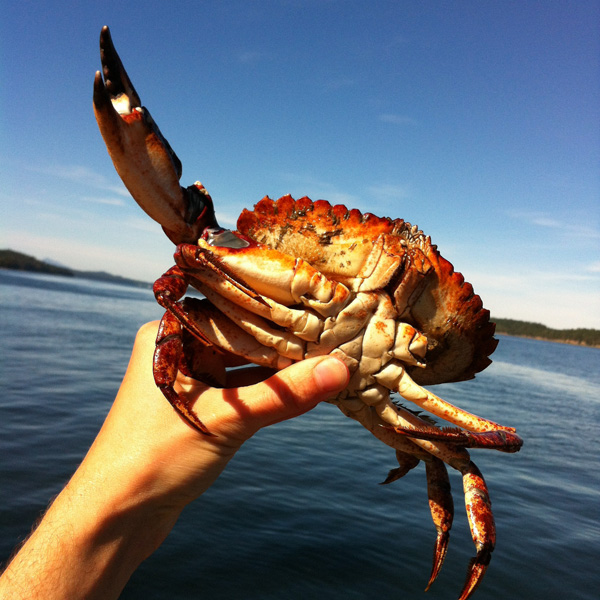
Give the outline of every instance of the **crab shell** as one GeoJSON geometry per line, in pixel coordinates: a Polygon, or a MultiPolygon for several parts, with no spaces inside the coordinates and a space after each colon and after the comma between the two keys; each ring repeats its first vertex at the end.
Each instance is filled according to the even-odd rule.
{"type": "Polygon", "coordinates": [[[499,343],[493,337],[495,326],[489,319],[489,311],[483,308],[481,299],[460,273],[454,271],[452,264],[441,256],[429,237],[406,221],[379,217],[340,205],[333,206],[323,199],[313,202],[308,198],[295,199],[286,195],[275,202],[266,196],[251,210],[243,210],[236,225],[240,234],[272,249],[305,260],[329,278],[344,284],[352,291],[371,291],[383,288],[393,299],[400,321],[408,323],[424,334],[428,341],[426,357],[427,367],[407,366],[407,370],[413,380],[422,385],[426,385],[469,380],[491,363],[489,356],[499,343]]]}

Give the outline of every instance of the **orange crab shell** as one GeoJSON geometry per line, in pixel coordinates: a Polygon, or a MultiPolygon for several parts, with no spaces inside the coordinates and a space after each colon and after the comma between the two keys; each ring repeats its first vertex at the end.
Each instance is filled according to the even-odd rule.
{"type": "Polygon", "coordinates": [[[420,385],[429,385],[470,379],[491,363],[489,356],[496,348],[498,342],[494,338],[495,324],[489,321],[489,311],[483,308],[481,299],[460,273],[454,271],[452,264],[441,256],[428,236],[402,219],[389,219],[320,200],[313,202],[307,197],[296,200],[288,195],[275,201],[265,196],[251,211],[244,209],[238,220],[238,231],[258,243],[292,256],[304,259],[327,276],[355,290],[385,289],[393,299],[401,321],[409,323],[428,338],[427,368],[407,367],[409,374],[420,385]],[[376,244],[382,249],[372,270],[368,261],[376,244]],[[379,267],[378,276],[368,276],[379,267]]]}

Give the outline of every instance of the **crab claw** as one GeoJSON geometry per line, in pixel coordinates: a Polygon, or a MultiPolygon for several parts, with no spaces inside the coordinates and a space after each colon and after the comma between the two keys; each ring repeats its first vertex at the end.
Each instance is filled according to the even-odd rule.
{"type": "Polygon", "coordinates": [[[459,600],[467,600],[473,593],[481,582],[491,558],[495,545],[496,531],[487,486],[483,477],[477,466],[470,460],[461,470],[463,477],[463,483],[467,513],[471,533],[477,552],[476,556],[470,561],[465,582],[459,600]]]}
{"type": "Polygon", "coordinates": [[[104,26],[100,36],[100,50],[102,65],[102,74],[98,71],[95,76],[93,101],[96,120],[117,172],[134,199],[149,216],[162,225],[168,237],[176,244],[185,242],[194,243],[207,228],[220,229],[215,218],[212,200],[202,185],[198,182],[187,189],[180,187],[181,163],[145,107],[141,107],[140,99],[131,82],[114,47],[108,27],[104,26]]]}

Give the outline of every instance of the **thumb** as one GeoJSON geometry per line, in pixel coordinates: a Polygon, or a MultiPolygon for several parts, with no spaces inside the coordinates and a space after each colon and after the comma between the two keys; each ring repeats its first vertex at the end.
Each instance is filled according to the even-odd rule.
{"type": "Polygon", "coordinates": [[[249,413],[246,424],[256,431],[263,427],[298,416],[313,408],[320,402],[333,397],[347,385],[349,378],[348,367],[340,360],[330,356],[322,356],[309,359],[293,364],[262,382],[245,388],[243,395],[248,403],[249,413]]]}

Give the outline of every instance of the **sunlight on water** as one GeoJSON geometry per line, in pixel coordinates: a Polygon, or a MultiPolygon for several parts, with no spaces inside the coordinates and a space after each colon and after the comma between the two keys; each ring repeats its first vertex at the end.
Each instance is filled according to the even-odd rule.
{"type": "MultiPolygon", "coordinates": [[[[538,387],[554,394],[560,393],[571,394],[582,394],[587,395],[600,401],[600,384],[596,384],[580,377],[523,365],[514,364],[500,361],[494,361],[494,375],[501,377],[506,381],[514,380],[518,382],[538,387]]],[[[598,357],[600,360],[600,351],[598,357]]]]}

